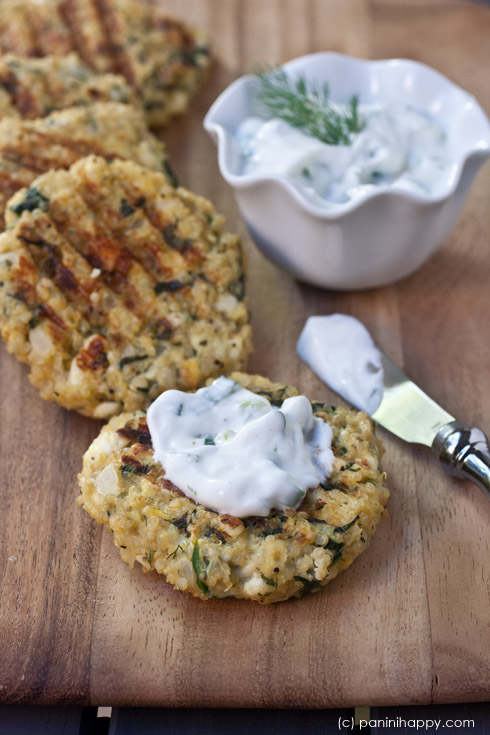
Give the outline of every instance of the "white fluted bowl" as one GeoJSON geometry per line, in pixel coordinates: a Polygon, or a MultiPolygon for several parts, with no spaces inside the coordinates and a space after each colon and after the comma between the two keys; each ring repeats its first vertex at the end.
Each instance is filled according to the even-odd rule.
{"type": "Polygon", "coordinates": [[[265,255],[300,279],[317,286],[343,290],[382,286],[407,276],[418,268],[442,243],[456,222],[478,169],[490,154],[490,122],[474,97],[428,66],[409,60],[366,61],[332,53],[315,53],[287,62],[283,68],[293,78],[299,75],[321,83],[328,82],[332,100],[346,103],[353,94],[359,94],[361,103],[391,102],[408,104],[438,120],[445,129],[449,155],[455,163],[452,174],[442,195],[417,194],[393,189],[388,185],[377,187],[362,198],[325,209],[308,200],[294,184],[284,177],[240,173],[242,159],[233,136],[243,120],[254,113],[254,77],[248,74],[234,82],[219,96],[206,115],[203,125],[217,144],[220,172],[233,188],[238,204],[253,239],[265,255]]]}

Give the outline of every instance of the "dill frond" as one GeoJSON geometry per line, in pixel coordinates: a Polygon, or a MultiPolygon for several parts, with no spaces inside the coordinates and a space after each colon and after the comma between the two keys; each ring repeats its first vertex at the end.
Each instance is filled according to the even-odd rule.
{"type": "Polygon", "coordinates": [[[352,142],[351,136],[362,131],[365,122],[358,110],[359,101],[357,95],[352,96],[345,112],[338,111],[329,102],[329,84],[318,85],[307,83],[304,77],[300,77],[294,81],[287,76],[283,69],[277,68],[255,71],[259,83],[257,93],[257,99],[265,109],[274,116],[329,145],[348,145],[352,142]]]}

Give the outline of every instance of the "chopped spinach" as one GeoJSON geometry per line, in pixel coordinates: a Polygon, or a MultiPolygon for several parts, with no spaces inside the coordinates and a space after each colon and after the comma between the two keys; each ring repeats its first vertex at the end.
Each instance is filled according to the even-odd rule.
{"type": "Polygon", "coordinates": [[[328,543],[324,546],[324,548],[335,553],[342,549],[344,545],[343,542],[339,542],[332,539],[329,539],[328,543]]]}
{"type": "Polygon", "coordinates": [[[121,199],[120,210],[120,212],[124,218],[128,217],[133,214],[135,210],[128,201],[124,198],[121,199]]]}
{"type": "Polygon", "coordinates": [[[320,483],[320,487],[326,491],[327,492],[328,492],[335,489],[341,490],[339,491],[346,493],[346,491],[345,487],[338,483],[329,482],[327,483],[320,483]]]}
{"type": "Polygon", "coordinates": [[[126,357],[120,360],[119,364],[119,368],[122,369],[125,365],[148,358],[148,354],[143,354],[145,355],[126,357]]]}
{"type": "Polygon", "coordinates": [[[154,555],[156,550],[155,549],[151,549],[146,556],[148,562],[150,566],[150,570],[152,568],[153,560],[154,555]]]}
{"type": "Polygon", "coordinates": [[[184,514],[184,515],[178,518],[171,521],[174,526],[183,531],[188,536],[189,534],[187,530],[188,523],[189,523],[187,514],[184,514]]]}
{"type": "Polygon", "coordinates": [[[167,557],[167,560],[171,558],[175,559],[176,556],[179,550],[183,552],[184,550],[180,544],[175,548],[175,550],[174,551],[170,553],[167,557]]]}
{"type": "Polygon", "coordinates": [[[203,593],[209,596],[210,594],[208,587],[205,583],[201,578],[201,559],[198,546],[195,541],[192,557],[192,564],[196,577],[197,584],[203,593]]]}
{"type": "Polygon", "coordinates": [[[243,300],[245,293],[245,288],[244,277],[243,275],[238,279],[230,283],[228,287],[228,291],[240,301],[243,300]]]}
{"type": "Polygon", "coordinates": [[[346,531],[352,527],[356,522],[359,518],[359,515],[356,515],[354,519],[350,522],[340,527],[335,528],[335,533],[342,533],[346,531]]]}
{"type": "Polygon", "coordinates": [[[186,66],[198,67],[200,64],[200,57],[209,55],[209,49],[205,46],[199,46],[190,49],[182,48],[175,51],[170,58],[170,62],[176,63],[180,63],[186,66]]]}
{"type": "Polygon", "coordinates": [[[341,471],[346,471],[344,470],[356,472],[360,470],[360,467],[354,462],[348,462],[345,466],[341,467],[341,471]]]}
{"type": "Polygon", "coordinates": [[[163,292],[168,291],[173,292],[188,285],[179,280],[175,279],[168,281],[162,281],[157,283],[154,288],[155,294],[159,294],[163,292]]]}
{"type": "Polygon", "coordinates": [[[309,580],[303,577],[299,576],[294,576],[295,580],[302,583],[303,587],[302,594],[309,592],[319,587],[319,582],[315,580],[309,580]]]}
{"type": "Polygon", "coordinates": [[[209,538],[215,542],[226,543],[226,538],[222,532],[217,529],[209,525],[204,534],[206,538],[209,538]]]}
{"type": "Polygon", "coordinates": [[[183,239],[177,234],[177,223],[170,223],[165,226],[162,232],[164,238],[167,244],[172,248],[180,251],[184,251],[191,245],[191,241],[187,238],[183,239]]]}
{"type": "Polygon", "coordinates": [[[178,178],[170,166],[167,160],[162,161],[163,168],[171,186],[174,188],[178,188],[179,184],[178,178]]]}
{"type": "Polygon", "coordinates": [[[40,209],[45,212],[48,210],[49,204],[49,199],[42,194],[36,187],[29,187],[24,198],[20,203],[9,208],[17,215],[20,216],[24,210],[31,212],[36,209],[40,209]]]}
{"type": "Polygon", "coordinates": [[[151,470],[151,465],[137,464],[125,464],[121,466],[121,471],[123,475],[132,474],[141,474],[139,475],[148,474],[151,470]]]}
{"type": "Polygon", "coordinates": [[[262,579],[266,584],[275,588],[277,588],[277,581],[274,580],[268,577],[261,572],[260,573],[262,579]]]}

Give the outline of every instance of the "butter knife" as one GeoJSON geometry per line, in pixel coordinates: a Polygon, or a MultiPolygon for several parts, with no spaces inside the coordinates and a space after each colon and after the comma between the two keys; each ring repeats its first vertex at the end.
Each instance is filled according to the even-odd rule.
{"type": "Polygon", "coordinates": [[[457,420],[434,401],[415,384],[381,352],[384,375],[383,380],[383,395],[380,405],[371,415],[372,419],[398,437],[410,443],[417,443],[430,447],[448,474],[457,478],[471,481],[477,485],[490,501],[490,451],[487,437],[480,429],[467,426],[457,420]]]}

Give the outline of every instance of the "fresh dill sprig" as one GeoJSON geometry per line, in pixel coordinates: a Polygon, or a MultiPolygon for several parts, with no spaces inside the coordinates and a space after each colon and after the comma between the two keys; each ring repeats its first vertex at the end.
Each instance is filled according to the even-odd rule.
{"type": "Polygon", "coordinates": [[[329,88],[327,83],[320,85],[306,82],[304,76],[292,81],[281,67],[272,69],[260,70],[255,71],[259,83],[257,93],[257,98],[267,111],[292,126],[301,129],[310,135],[330,145],[348,145],[352,142],[351,136],[362,131],[366,123],[358,111],[359,99],[357,94],[352,96],[344,113],[334,108],[329,101],[329,88]]]}

